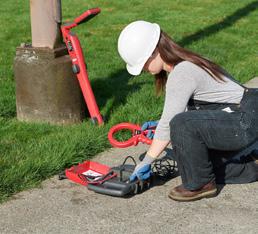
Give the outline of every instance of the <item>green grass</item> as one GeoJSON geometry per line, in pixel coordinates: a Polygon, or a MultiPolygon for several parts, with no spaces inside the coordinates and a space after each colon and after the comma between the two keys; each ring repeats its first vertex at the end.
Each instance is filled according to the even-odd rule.
{"type": "Polygon", "coordinates": [[[220,64],[241,82],[245,82],[258,74],[258,50],[257,44],[258,26],[258,2],[251,0],[226,0],[165,0],[161,1],[153,0],[144,1],[114,0],[107,1],[99,0],[62,0],[63,21],[71,20],[85,10],[97,6],[102,9],[101,14],[88,23],[80,26],[76,30],[87,58],[87,63],[92,86],[102,113],[108,120],[106,125],[102,127],[94,127],[87,118],[82,124],[70,126],[55,126],[47,124],[38,124],[18,122],[16,118],[15,101],[15,86],[13,70],[12,66],[16,48],[21,42],[30,42],[30,28],[29,1],[25,0],[18,1],[12,0],[8,1],[1,1],[0,6],[0,125],[0,201],[6,200],[9,196],[22,190],[38,186],[42,180],[51,176],[71,165],[92,157],[110,146],[106,136],[109,129],[112,125],[124,121],[136,123],[141,123],[146,120],[158,119],[162,110],[163,98],[155,98],[153,79],[149,74],[144,74],[136,79],[130,79],[117,52],[117,40],[120,30],[131,21],[142,19],[159,23],[164,31],[168,32],[173,38],[184,46],[205,56],[220,64]]]}

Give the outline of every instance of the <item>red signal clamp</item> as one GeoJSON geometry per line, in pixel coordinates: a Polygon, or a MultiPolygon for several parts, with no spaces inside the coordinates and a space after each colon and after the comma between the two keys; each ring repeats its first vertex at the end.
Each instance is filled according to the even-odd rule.
{"type": "MultiPolygon", "coordinates": [[[[108,138],[112,146],[120,148],[125,148],[131,146],[135,146],[140,142],[150,145],[152,142],[153,141],[146,136],[149,130],[142,131],[141,128],[141,126],[135,124],[129,123],[121,123],[114,126],[109,130],[108,134],[108,138]],[[125,141],[118,141],[114,138],[114,134],[122,130],[130,130],[132,133],[132,137],[129,139],[125,141]]],[[[156,131],[154,130],[150,130],[154,132],[156,131]]]]}

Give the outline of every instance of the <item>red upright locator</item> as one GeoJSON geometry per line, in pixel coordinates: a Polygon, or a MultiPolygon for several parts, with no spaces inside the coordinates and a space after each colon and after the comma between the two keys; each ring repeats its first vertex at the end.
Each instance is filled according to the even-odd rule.
{"type": "Polygon", "coordinates": [[[61,28],[62,33],[64,41],[67,47],[72,63],[72,67],[73,71],[77,76],[83,95],[85,101],[90,114],[92,120],[94,124],[98,123],[99,125],[104,123],[102,115],[100,113],[94,94],[92,90],[87,71],[84,57],[80,42],[77,36],[70,30],[82,23],[86,22],[101,12],[100,8],[94,8],[86,11],[81,15],[72,21],[74,22],[64,24],[61,28]]]}

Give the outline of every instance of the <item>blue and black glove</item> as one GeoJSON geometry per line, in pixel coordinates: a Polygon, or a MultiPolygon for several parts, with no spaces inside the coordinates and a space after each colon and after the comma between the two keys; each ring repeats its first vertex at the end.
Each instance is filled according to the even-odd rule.
{"type": "Polygon", "coordinates": [[[150,139],[153,139],[154,135],[155,134],[151,131],[157,127],[159,121],[148,121],[146,122],[141,126],[141,130],[143,131],[148,130],[148,132],[146,136],[147,137],[150,139]]]}
{"type": "Polygon", "coordinates": [[[151,174],[151,163],[156,159],[146,154],[143,160],[135,167],[134,171],[130,177],[130,180],[131,182],[137,179],[140,180],[145,180],[149,178],[150,178],[151,174]]]}

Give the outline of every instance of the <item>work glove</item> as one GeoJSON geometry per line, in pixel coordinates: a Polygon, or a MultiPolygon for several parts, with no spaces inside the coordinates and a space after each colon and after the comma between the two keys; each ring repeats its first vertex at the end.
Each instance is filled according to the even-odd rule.
{"type": "Polygon", "coordinates": [[[157,127],[159,121],[148,121],[146,122],[141,126],[141,130],[143,131],[148,130],[146,137],[150,139],[153,139],[154,135],[155,134],[151,131],[157,127]]]}
{"type": "Polygon", "coordinates": [[[135,167],[134,171],[130,177],[130,182],[131,182],[137,179],[140,180],[145,180],[149,178],[150,178],[151,174],[151,163],[156,159],[146,154],[143,160],[135,167]]]}

